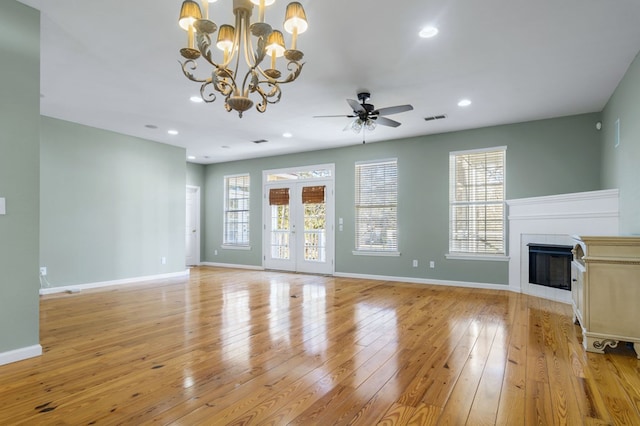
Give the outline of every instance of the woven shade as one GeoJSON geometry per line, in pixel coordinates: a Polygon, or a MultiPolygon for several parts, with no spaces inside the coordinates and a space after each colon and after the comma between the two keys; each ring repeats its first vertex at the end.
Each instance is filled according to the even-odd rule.
{"type": "Polygon", "coordinates": [[[289,205],[289,188],[274,188],[269,190],[269,205],[289,205]]]}
{"type": "Polygon", "coordinates": [[[302,194],[302,204],[319,204],[325,202],[325,186],[313,186],[309,187],[303,187],[302,194]]]}

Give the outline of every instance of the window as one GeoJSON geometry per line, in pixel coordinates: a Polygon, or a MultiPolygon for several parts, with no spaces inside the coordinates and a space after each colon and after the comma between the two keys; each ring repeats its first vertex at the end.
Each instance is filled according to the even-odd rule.
{"type": "Polygon", "coordinates": [[[506,147],[499,147],[483,150],[479,150],[450,153],[450,220],[449,251],[452,255],[460,254],[483,255],[505,255],[505,187],[504,183],[506,147]]]}
{"type": "Polygon", "coordinates": [[[372,252],[390,254],[398,254],[397,222],[397,200],[398,178],[397,159],[365,163],[357,163],[355,167],[355,202],[356,238],[355,245],[356,251],[372,252]]]}
{"type": "Polygon", "coordinates": [[[246,175],[224,176],[224,183],[225,187],[224,196],[224,229],[223,244],[233,246],[248,246],[250,242],[249,237],[249,212],[250,178],[248,174],[246,175]]]}

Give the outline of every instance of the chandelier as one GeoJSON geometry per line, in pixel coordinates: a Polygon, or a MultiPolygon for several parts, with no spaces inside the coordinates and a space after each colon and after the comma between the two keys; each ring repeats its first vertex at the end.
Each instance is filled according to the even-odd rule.
{"type": "Polygon", "coordinates": [[[304,9],[299,2],[292,2],[287,5],[283,29],[292,35],[291,48],[286,50],[283,33],[273,29],[264,19],[266,6],[273,4],[276,0],[233,0],[233,13],[235,17],[235,26],[224,24],[219,27],[209,19],[209,4],[218,0],[203,0],[201,9],[198,3],[192,0],[185,0],[182,5],[178,25],[188,33],[188,46],[179,50],[184,60],[181,64],[184,75],[190,80],[200,83],[200,95],[205,102],[215,102],[217,92],[224,97],[226,111],[236,110],[241,118],[243,113],[252,107],[254,103],[250,96],[256,97],[259,101],[255,108],[262,113],[266,111],[267,105],[279,102],[281,95],[280,85],[296,80],[302,69],[303,52],[297,50],[297,36],[306,31],[308,26],[304,9]],[[214,68],[207,77],[198,77],[193,74],[198,66],[197,61],[200,57],[214,68]],[[277,58],[284,57],[288,62],[286,66],[287,74],[284,78],[276,66],[277,58]],[[218,31],[215,45],[221,52],[212,53],[212,35],[218,31]],[[256,22],[251,22],[254,4],[258,6],[258,18],[256,22]],[[252,36],[257,40],[254,48],[252,36]],[[264,70],[263,62],[269,67],[264,70]],[[215,61],[214,56],[221,58],[215,61]]]}

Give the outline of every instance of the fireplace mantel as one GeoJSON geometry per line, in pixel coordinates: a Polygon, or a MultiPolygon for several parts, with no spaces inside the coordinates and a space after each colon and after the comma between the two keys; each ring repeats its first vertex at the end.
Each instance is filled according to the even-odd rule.
{"type": "Polygon", "coordinates": [[[509,237],[508,244],[509,256],[509,290],[525,293],[571,304],[570,292],[529,284],[528,273],[528,243],[572,245],[571,235],[618,235],[619,229],[618,189],[607,190],[508,200],[509,237]]]}

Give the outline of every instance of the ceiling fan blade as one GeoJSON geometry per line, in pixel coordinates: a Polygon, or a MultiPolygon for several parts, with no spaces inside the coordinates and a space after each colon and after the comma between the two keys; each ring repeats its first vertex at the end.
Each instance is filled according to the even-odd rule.
{"type": "Polygon", "coordinates": [[[401,105],[390,107],[381,108],[376,111],[379,115],[388,115],[395,114],[407,111],[413,110],[413,109],[412,105],[406,104],[408,105],[401,105]]]}
{"type": "Polygon", "coordinates": [[[355,113],[365,112],[366,111],[362,105],[357,101],[352,99],[347,99],[347,101],[348,103],[355,113]]]}
{"type": "Polygon", "coordinates": [[[347,118],[351,118],[356,117],[356,116],[352,114],[350,115],[340,114],[342,115],[322,115],[312,116],[312,118],[333,118],[338,117],[347,118]]]}
{"type": "Polygon", "coordinates": [[[397,127],[401,125],[401,123],[384,117],[377,117],[375,121],[378,124],[391,127],[397,127]]]}

